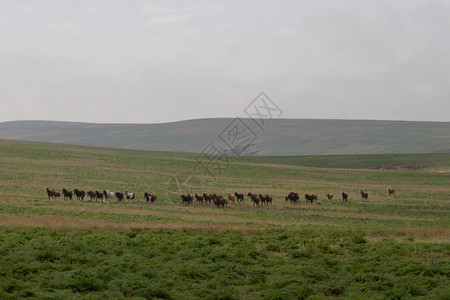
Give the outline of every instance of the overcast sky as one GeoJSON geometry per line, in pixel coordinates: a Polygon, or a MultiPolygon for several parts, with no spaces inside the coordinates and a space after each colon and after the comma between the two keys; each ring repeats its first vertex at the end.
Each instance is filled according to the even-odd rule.
{"type": "Polygon", "coordinates": [[[450,121],[450,1],[381,0],[265,1],[88,1],[44,1],[0,0],[0,121],[21,120],[52,120],[98,122],[155,123],[197,118],[245,116],[243,110],[262,90],[283,110],[283,118],[372,119],[450,121]]]}

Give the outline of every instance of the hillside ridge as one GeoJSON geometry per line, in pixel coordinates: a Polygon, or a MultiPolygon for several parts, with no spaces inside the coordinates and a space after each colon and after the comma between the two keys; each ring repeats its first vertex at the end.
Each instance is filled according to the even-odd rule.
{"type": "Polygon", "coordinates": [[[4,122],[0,123],[0,138],[31,141],[61,143],[144,150],[187,152],[201,153],[212,141],[217,149],[228,154],[251,155],[313,155],[336,154],[389,154],[412,153],[450,153],[450,122],[409,121],[357,120],[306,119],[279,119],[265,120],[263,128],[252,119],[242,118],[205,118],[163,123],[131,123],[127,124],[115,123],[93,123],[29,120],[4,122]],[[245,129],[246,133],[241,139],[249,143],[239,143],[234,139],[227,140],[231,131],[237,128],[245,129]]]}

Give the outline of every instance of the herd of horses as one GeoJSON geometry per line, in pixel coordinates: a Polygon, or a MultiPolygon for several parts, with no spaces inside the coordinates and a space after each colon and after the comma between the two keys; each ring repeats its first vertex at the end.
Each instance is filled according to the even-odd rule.
{"type": "MultiPolygon", "coordinates": [[[[110,201],[116,198],[118,202],[122,202],[125,198],[131,202],[136,198],[136,194],[131,192],[125,191],[124,193],[120,192],[115,193],[108,190],[105,190],[101,192],[97,191],[90,191],[86,192],[82,190],[74,189],[73,191],[62,188],[62,195],[64,200],[72,200],[75,196],[78,201],[84,201],[85,197],[89,197],[90,201],[95,201],[99,202],[110,201]]],[[[47,195],[49,200],[61,198],[61,193],[52,189],[46,188],[47,195]]],[[[145,192],[144,197],[148,202],[155,203],[157,199],[156,195],[145,192]]]]}
{"type": "MultiPolygon", "coordinates": [[[[62,195],[64,200],[72,200],[75,196],[78,201],[83,201],[86,196],[92,201],[102,202],[116,199],[119,203],[124,201],[125,198],[131,202],[135,199],[136,194],[128,191],[115,193],[108,190],[100,191],[90,191],[86,192],[82,190],[74,189],[73,191],[62,188],[62,195]]],[[[244,203],[244,194],[236,192],[233,194],[229,194],[226,198],[220,195],[202,193],[204,194],[199,194],[195,193],[193,196],[189,194],[180,196],[182,204],[186,206],[194,204],[194,199],[198,205],[209,204],[213,204],[220,208],[224,208],[229,203],[244,203]]],[[[249,198],[254,206],[267,206],[273,204],[273,198],[267,194],[254,194],[250,192],[246,195],[249,198]]],[[[284,197],[285,201],[294,204],[300,202],[300,197],[298,192],[291,192],[284,197]]],[[[61,193],[52,189],[47,188],[46,190],[49,200],[61,198],[61,193]]],[[[157,203],[157,196],[152,193],[144,192],[144,198],[147,203],[157,203]]],[[[305,194],[304,197],[305,201],[312,204],[320,198],[315,194],[305,194]]],[[[369,193],[360,190],[361,200],[368,200],[369,193]]],[[[343,201],[347,202],[349,195],[343,191],[341,195],[343,201]]],[[[395,196],[395,190],[388,187],[387,190],[390,196],[395,196]]],[[[332,200],[334,195],[328,193],[326,196],[328,200],[332,200]]]]}

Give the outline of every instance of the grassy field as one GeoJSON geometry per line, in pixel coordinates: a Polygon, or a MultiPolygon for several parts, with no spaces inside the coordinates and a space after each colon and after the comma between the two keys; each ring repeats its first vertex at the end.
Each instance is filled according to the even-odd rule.
{"type": "Polygon", "coordinates": [[[220,176],[213,178],[205,175],[195,159],[195,153],[151,152],[0,140],[0,299],[13,299],[29,297],[58,299],[77,298],[157,298],[174,299],[207,298],[211,299],[258,298],[266,299],[345,298],[413,298],[449,299],[450,243],[450,154],[372,155],[288,157],[230,157],[229,165],[220,176]],[[206,205],[181,206],[178,199],[180,192],[202,192],[226,195],[235,192],[271,194],[275,204],[267,207],[253,207],[247,199],[244,204],[229,204],[227,208],[221,209],[206,205]],[[46,187],[57,189],[132,191],[138,195],[133,203],[104,203],[55,200],[49,201],[45,192],[46,187]],[[284,196],[291,191],[319,194],[319,202],[312,205],[302,201],[298,204],[285,203],[284,196]],[[143,192],[158,194],[158,204],[145,204],[143,192]],[[360,201],[360,189],[369,192],[369,201],[360,201]],[[339,196],[343,190],[351,196],[347,203],[343,203],[339,196]],[[395,188],[397,197],[390,197],[386,191],[387,186],[395,188]],[[325,198],[327,192],[336,196],[332,201],[325,198]]]}

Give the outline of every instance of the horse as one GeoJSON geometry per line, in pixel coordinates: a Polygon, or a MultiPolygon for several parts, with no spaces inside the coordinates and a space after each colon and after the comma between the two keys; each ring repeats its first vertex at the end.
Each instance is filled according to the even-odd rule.
{"type": "Polygon", "coordinates": [[[318,197],[316,196],[318,195],[310,194],[312,195],[306,194],[305,195],[306,203],[308,203],[308,200],[312,205],[315,199],[316,201],[318,197]]]}
{"type": "Polygon", "coordinates": [[[367,192],[363,192],[362,190],[360,191],[361,195],[361,200],[366,199],[364,200],[368,200],[368,193],[367,192]]]}
{"type": "Polygon", "coordinates": [[[314,199],[313,196],[314,195],[305,194],[305,196],[304,196],[306,200],[306,202],[307,204],[309,200],[312,205],[314,199]]]}
{"type": "Polygon", "coordinates": [[[327,194],[327,196],[328,200],[332,200],[334,196],[333,194],[329,195],[331,194],[327,194]]]}
{"type": "Polygon", "coordinates": [[[189,194],[185,195],[181,195],[181,199],[183,204],[187,206],[193,202],[193,197],[189,194]]]}
{"type": "Polygon", "coordinates": [[[104,189],[103,194],[105,198],[105,200],[109,200],[108,201],[112,199],[113,199],[114,195],[114,193],[108,190],[105,190],[104,189]]]}
{"type": "Polygon", "coordinates": [[[87,194],[90,198],[91,201],[96,200],[96,196],[97,196],[95,192],[91,191],[88,191],[87,194]]]}
{"type": "Polygon", "coordinates": [[[78,189],[74,189],[74,193],[76,196],[78,201],[80,201],[81,198],[81,201],[84,201],[85,193],[84,191],[79,191],[78,189]]]}
{"type": "Polygon", "coordinates": [[[115,195],[118,200],[118,202],[121,202],[123,200],[124,196],[124,194],[120,192],[116,192],[115,195]]]}
{"type": "Polygon", "coordinates": [[[256,194],[253,194],[249,192],[247,195],[247,196],[251,198],[251,200],[253,203],[253,205],[259,206],[260,202],[260,200],[256,194]]]}
{"type": "Polygon", "coordinates": [[[345,200],[347,203],[348,198],[348,194],[347,194],[344,192],[342,192],[342,197],[344,202],[345,200]]]}
{"type": "Polygon", "coordinates": [[[235,196],[237,200],[239,203],[244,202],[244,195],[239,193],[235,192],[235,196]]]}
{"type": "Polygon", "coordinates": [[[202,206],[203,204],[204,197],[202,195],[198,195],[196,192],[195,197],[197,201],[197,203],[201,202],[200,203],[202,206]]]}
{"type": "Polygon", "coordinates": [[[213,200],[214,204],[219,208],[223,208],[225,207],[227,203],[226,199],[221,196],[216,196],[213,200]]]}
{"type": "Polygon", "coordinates": [[[62,193],[63,191],[64,199],[64,200],[69,199],[67,200],[72,200],[72,191],[69,191],[64,188],[63,187],[62,193]]]}
{"type": "Polygon", "coordinates": [[[203,197],[206,204],[207,201],[210,205],[211,203],[211,202],[213,199],[213,195],[211,194],[207,194],[203,193],[203,197]]]}
{"type": "Polygon", "coordinates": [[[135,198],[135,194],[130,192],[125,191],[125,197],[129,200],[130,200],[131,203],[135,198]]]}
{"type": "Polygon", "coordinates": [[[228,194],[228,198],[230,202],[234,203],[235,201],[235,196],[234,196],[230,194],[228,194]]]}
{"type": "Polygon", "coordinates": [[[267,194],[264,196],[263,196],[260,194],[259,193],[259,198],[261,202],[262,205],[266,204],[267,206],[269,203],[272,204],[272,198],[267,194]]]}
{"type": "Polygon", "coordinates": [[[48,195],[49,201],[50,199],[55,197],[56,193],[54,190],[49,190],[49,188],[46,189],[48,195]]]}
{"type": "Polygon", "coordinates": [[[387,189],[387,190],[389,194],[389,196],[392,196],[392,194],[395,198],[395,190],[390,188],[389,186],[387,189]]]}
{"type": "Polygon", "coordinates": [[[290,202],[291,203],[297,203],[299,200],[299,194],[295,192],[291,192],[286,196],[285,197],[286,202],[288,199],[290,202]]]}
{"type": "Polygon", "coordinates": [[[99,191],[94,192],[96,193],[96,198],[98,202],[103,202],[104,194],[99,192],[99,191]]]}
{"type": "Polygon", "coordinates": [[[144,194],[144,198],[146,199],[146,203],[152,202],[152,203],[156,202],[156,195],[147,193],[146,191],[144,194]]]}

